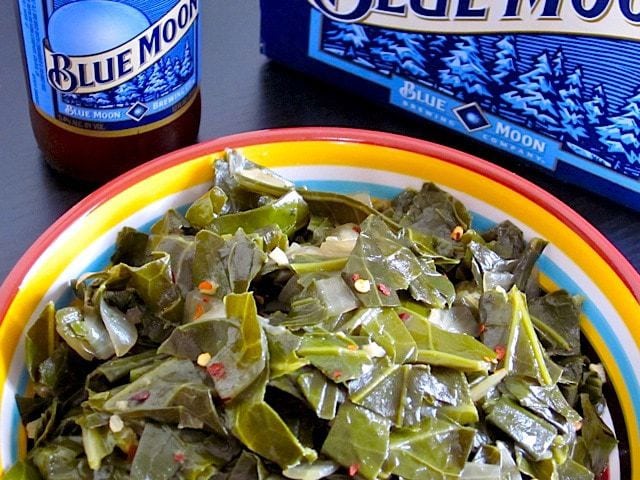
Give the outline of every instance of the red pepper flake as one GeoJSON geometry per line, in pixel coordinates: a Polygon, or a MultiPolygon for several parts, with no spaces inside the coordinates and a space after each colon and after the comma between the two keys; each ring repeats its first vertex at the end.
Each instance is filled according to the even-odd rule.
{"type": "Polygon", "coordinates": [[[352,282],[354,282],[354,283],[360,279],[361,278],[360,274],[356,273],[354,273],[351,277],[352,282]]]}
{"type": "Polygon", "coordinates": [[[213,363],[207,367],[207,371],[212,378],[216,379],[220,379],[224,377],[225,375],[225,368],[223,363],[213,363]]]}
{"type": "Polygon", "coordinates": [[[411,317],[412,316],[408,313],[406,312],[402,312],[400,313],[399,314],[399,318],[403,321],[408,321],[411,317]]]}
{"type": "Polygon", "coordinates": [[[184,452],[178,451],[176,452],[174,452],[173,457],[174,462],[177,463],[182,464],[185,462],[186,458],[186,456],[184,452]]]}
{"type": "Polygon", "coordinates": [[[390,296],[391,294],[391,290],[389,287],[382,283],[378,283],[377,286],[378,290],[385,296],[390,296]]]}
{"type": "Polygon", "coordinates": [[[352,228],[353,231],[357,233],[361,233],[361,227],[358,225],[354,225],[352,228]]]}
{"type": "Polygon", "coordinates": [[[199,304],[196,305],[194,313],[194,319],[197,319],[201,317],[204,313],[204,309],[203,305],[199,303],[199,304]]]}
{"type": "Polygon", "coordinates": [[[464,233],[464,228],[461,226],[456,226],[452,231],[450,235],[452,240],[456,241],[460,241],[464,233]]]}
{"type": "Polygon", "coordinates": [[[481,323],[479,326],[479,334],[484,334],[482,333],[486,332],[487,328],[485,323],[481,323]]]}
{"type": "Polygon", "coordinates": [[[505,357],[506,353],[506,349],[504,346],[500,345],[497,345],[494,350],[496,354],[498,360],[502,360],[505,357]]]}
{"type": "Polygon", "coordinates": [[[356,476],[359,471],[360,467],[360,464],[354,463],[349,466],[348,471],[349,476],[353,477],[356,476]]]}
{"type": "Polygon", "coordinates": [[[337,370],[333,372],[333,377],[335,380],[339,380],[342,376],[343,375],[341,371],[337,370]]]}
{"type": "Polygon", "coordinates": [[[150,396],[151,394],[149,390],[142,390],[138,392],[129,397],[129,400],[134,401],[141,403],[146,401],[150,396]]]}
{"type": "Polygon", "coordinates": [[[209,298],[205,297],[203,299],[202,297],[202,301],[205,303],[208,303],[209,302],[209,298]]]}

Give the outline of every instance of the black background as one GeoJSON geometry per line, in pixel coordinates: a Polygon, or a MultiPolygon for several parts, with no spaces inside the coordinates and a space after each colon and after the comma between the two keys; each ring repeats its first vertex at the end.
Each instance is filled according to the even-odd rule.
{"type": "MultiPolygon", "coordinates": [[[[545,188],[575,209],[595,226],[640,270],[640,215],[578,188],[561,183],[505,155],[476,144],[420,120],[408,118],[395,111],[365,101],[267,60],[259,51],[259,0],[201,1],[203,29],[202,76],[203,113],[200,139],[205,140],[228,134],[267,128],[316,125],[343,126],[381,130],[422,138],[457,147],[501,164],[545,188]]],[[[28,118],[26,86],[23,73],[15,9],[8,7],[0,17],[0,162],[0,280],[4,278],[23,253],[44,230],[75,203],[89,193],[88,189],[67,182],[55,176],[45,165],[33,138],[28,118]]]]}

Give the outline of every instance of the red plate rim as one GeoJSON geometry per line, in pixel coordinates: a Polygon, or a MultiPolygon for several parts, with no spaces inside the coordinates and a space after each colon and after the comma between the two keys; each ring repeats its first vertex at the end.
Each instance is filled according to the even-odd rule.
{"type": "Polygon", "coordinates": [[[640,302],[640,274],[607,238],[584,218],[560,200],[540,187],[512,172],[473,155],[439,144],[391,133],[367,130],[335,127],[295,127],[254,131],[226,136],[196,144],[167,154],[150,161],[123,174],[99,188],[80,201],[57,220],[42,234],[22,256],[0,287],[0,319],[1,323],[23,280],[35,262],[60,234],[78,219],[109,199],[133,185],[161,171],[194,158],[227,148],[235,148],[263,144],[298,141],[334,141],[367,144],[393,148],[434,157],[477,173],[504,185],[538,204],[551,213],[576,232],[604,259],[624,282],[638,302],[640,302]]]}

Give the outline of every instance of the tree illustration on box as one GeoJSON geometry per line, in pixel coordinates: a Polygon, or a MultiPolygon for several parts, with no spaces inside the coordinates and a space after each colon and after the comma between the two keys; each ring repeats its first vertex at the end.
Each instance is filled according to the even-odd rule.
{"type": "Polygon", "coordinates": [[[329,22],[330,27],[327,32],[325,38],[327,48],[340,55],[352,59],[365,59],[367,55],[364,53],[365,46],[370,41],[363,26],[355,24],[349,24],[338,22],[329,22]]]}
{"type": "Polygon", "coordinates": [[[626,161],[630,164],[640,164],[640,87],[634,95],[627,100],[626,106],[622,109],[624,114],[610,118],[608,125],[597,128],[600,138],[600,142],[606,146],[606,151],[626,161]]]}
{"type": "Polygon", "coordinates": [[[421,50],[425,52],[425,63],[427,74],[426,83],[435,88],[439,89],[441,82],[440,71],[447,68],[444,59],[448,54],[458,37],[442,35],[423,35],[422,41],[423,45],[421,50]]]}
{"type": "Polygon", "coordinates": [[[585,126],[585,109],[583,103],[583,91],[582,70],[578,67],[569,75],[565,78],[564,85],[559,89],[558,109],[560,116],[560,126],[558,130],[561,134],[561,140],[566,140],[567,136],[576,141],[587,137],[587,132],[585,126]]]}
{"type": "Polygon", "coordinates": [[[515,86],[515,90],[503,94],[502,98],[512,110],[525,115],[527,119],[526,123],[528,127],[549,132],[554,127],[559,125],[559,116],[556,106],[559,97],[554,85],[554,79],[547,51],[538,56],[536,62],[531,70],[519,76],[519,80],[515,86]]]}
{"type": "Polygon", "coordinates": [[[494,99],[492,106],[493,112],[500,112],[502,107],[507,105],[501,97],[501,94],[511,89],[515,84],[519,76],[518,70],[519,58],[516,45],[516,37],[512,35],[507,35],[499,39],[495,44],[496,50],[495,59],[492,66],[490,76],[492,80],[490,86],[494,99]]]}
{"type": "Polygon", "coordinates": [[[459,36],[448,56],[442,59],[446,67],[439,72],[441,86],[448,90],[454,95],[464,100],[474,99],[479,100],[487,99],[492,96],[487,86],[491,79],[483,63],[479,47],[475,38],[468,36],[459,36]]]}
{"type": "Polygon", "coordinates": [[[389,49],[394,53],[397,60],[395,71],[399,74],[411,77],[420,80],[426,80],[429,76],[426,70],[427,66],[423,38],[422,34],[399,32],[391,32],[390,33],[393,42],[389,49]]]}
{"type": "MultiPolygon", "coordinates": [[[[604,85],[598,84],[593,89],[591,100],[583,103],[585,109],[587,136],[590,138],[599,138],[597,127],[602,126],[603,124],[609,116],[609,106],[604,85]]],[[[593,142],[591,144],[597,147],[599,143],[593,142]]],[[[602,149],[602,144],[600,144],[600,149],[602,149]]]]}

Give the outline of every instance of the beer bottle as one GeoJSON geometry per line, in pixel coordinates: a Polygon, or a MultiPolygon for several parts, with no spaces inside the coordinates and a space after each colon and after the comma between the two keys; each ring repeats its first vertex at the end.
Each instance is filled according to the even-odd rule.
{"type": "Polygon", "coordinates": [[[30,94],[30,113],[33,130],[38,144],[49,164],[56,170],[76,179],[93,182],[102,182],[136,165],[161,154],[196,141],[200,121],[199,62],[199,1],[193,0],[17,0],[24,48],[25,67],[30,94]]]}

